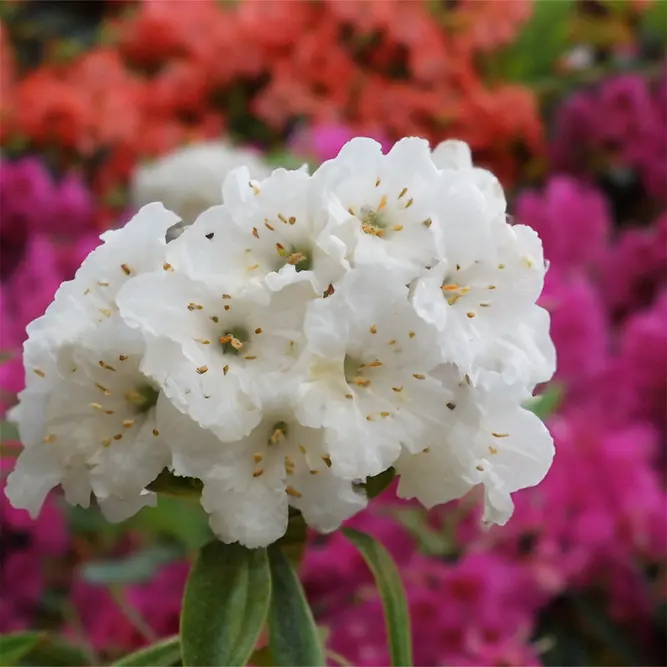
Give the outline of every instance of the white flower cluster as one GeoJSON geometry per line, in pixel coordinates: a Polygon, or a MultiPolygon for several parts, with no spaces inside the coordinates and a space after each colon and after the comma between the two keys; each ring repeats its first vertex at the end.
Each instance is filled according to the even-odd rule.
{"type": "Polygon", "coordinates": [[[48,490],[60,483],[69,502],[87,505],[92,492],[108,517],[119,521],[155,499],[146,487],[164,469],[203,481],[202,503],[219,538],[253,547],[269,544],[285,533],[289,506],[299,509],[310,526],[329,532],[367,504],[362,482],[393,465],[400,476],[398,493],[430,507],[460,497],[476,485],[484,485],[487,522],[504,523],[512,513],[511,492],[540,482],[554,457],[552,440],[540,420],[522,407],[536,384],[550,379],[555,363],[547,313],[536,305],[546,271],[539,237],[527,227],[507,224],[503,191],[491,173],[474,167],[466,144],[448,141],[431,152],[425,140],[402,139],[385,155],[377,142],[359,137],[312,174],[278,169],[262,181],[251,180],[246,167],[237,168],[223,182],[223,204],[208,209],[175,240],[166,244],[165,233],[178,219],[159,203],[146,206],[122,229],[103,234],[103,243],[84,262],[73,281],[63,284],[45,315],[31,324],[25,350],[27,385],[13,414],[25,446],[6,489],[13,504],[37,513],[48,490]]]}

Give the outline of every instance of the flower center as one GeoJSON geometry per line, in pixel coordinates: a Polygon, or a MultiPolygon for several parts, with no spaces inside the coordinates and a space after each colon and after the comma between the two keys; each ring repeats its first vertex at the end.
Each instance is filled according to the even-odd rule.
{"type": "Polygon", "coordinates": [[[279,421],[274,424],[271,430],[271,434],[268,439],[267,444],[270,446],[279,444],[285,440],[288,436],[289,432],[289,425],[284,421],[279,421]]]}
{"type": "Polygon", "coordinates": [[[451,282],[446,278],[441,287],[442,292],[449,305],[452,306],[463,296],[469,292],[471,288],[468,286],[462,286],[456,283],[451,282]]]}
{"type": "Polygon", "coordinates": [[[359,218],[360,216],[362,230],[364,233],[379,237],[383,237],[388,226],[386,219],[386,216],[383,211],[384,206],[380,206],[376,211],[370,207],[365,206],[361,208],[359,218]]]}
{"type": "Polygon", "coordinates": [[[288,248],[278,243],[277,250],[278,254],[282,261],[277,268],[280,268],[286,264],[293,265],[296,271],[297,272],[308,270],[312,269],[312,253],[310,249],[296,246],[292,246],[288,248]]]}
{"type": "Polygon", "coordinates": [[[346,382],[351,386],[362,387],[368,387],[371,383],[371,379],[366,375],[374,369],[383,365],[381,361],[375,360],[368,363],[364,363],[348,355],[344,359],[344,373],[346,382]]]}
{"type": "Polygon", "coordinates": [[[234,327],[219,337],[219,344],[220,342],[224,354],[238,355],[244,348],[244,344],[250,339],[249,335],[246,329],[242,327],[234,327]]]}
{"type": "Polygon", "coordinates": [[[159,392],[149,385],[143,385],[127,391],[124,395],[125,400],[133,409],[136,413],[140,414],[146,412],[156,405],[158,398],[159,392]]]}

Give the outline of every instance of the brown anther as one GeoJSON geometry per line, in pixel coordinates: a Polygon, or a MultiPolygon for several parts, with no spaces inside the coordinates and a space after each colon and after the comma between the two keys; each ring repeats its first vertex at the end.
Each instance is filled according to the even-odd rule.
{"type": "Polygon", "coordinates": [[[249,186],[253,189],[254,194],[257,195],[261,192],[260,188],[255,184],[251,182],[249,182],[249,186]]]}
{"type": "Polygon", "coordinates": [[[479,303],[479,305],[480,307],[485,308],[490,306],[490,303],[488,302],[483,302],[479,303]]]}
{"type": "Polygon", "coordinates": [[[418,380],[423,380],[427,377],[423,374],[413,374],[413,377],[418,380]]]}
{"type": "Polygon", "coordinates": [[[325,455],[321,457],[327,467],[330,468],[332,467],[332,463],[331,459],[329,455],[325,455]]]}
{"type": "Polygon", "coordinates": [[[83,295],[85,295],[89,294],[91,290],[88,287],[85,291],[84,289],[83,295]]]}
{"type": "Polygon", "coordinates": [[[109,282],[105,281],[97,281],[98,286],[103,287],[107,287],[109,286],[109,282]]]}
{"type": "Polygon", "coordinates": [[[196,369],[197,374],[201,375],[205,374],[208,370],[208,367],[206,366],[201,366],[196,369]]]}
{"type": "Polygon", "coordinates": [[[152,431],[153,436],[158,437],[159,435],[159,430],[156,428],[155,427],[152,431]]]}
{"type": "Polygon", "coordinates": [[[260,453],[256,453],[254,454],[253,455],[253,459],[255,463],[258,463],[262,461],[263,459],[263,455],[260,453]]]}
{"type": "Polygon", "coordinates": [[[456,408],[456,404],[452,402],[448,402],[446,405],[446,406],[449,410],[453,410],[456,408]]]}
{"type": "Polygon", "coordinates": [[[397,224],[398,225],[394,225],[392,229],[397,232],[403,230],[403,225],[397,224]]]}
{"type": "Polygon", "coordinates": [[[399,201],[406,193],[407,193],[408,189],[406,186],[405,188],[403,188],[398,196],[399,201]]]}
{"type": "Polygon", "coordinates": [[[476,467],[477,470],[481,472],[485,471],[484,470],[484,467],[480,464],[479,463],[476,467]]]}
{"type": "Polygon", "coordinates": [[[296,265],[303,261],[307,258],[306,255],[300,252],[295,252],[290,255],[287,260],[287,264],[296,265]]]}
{"type": "Polygon", "coordinates": [[[379,187],[381,183],[381,179],[378,177],[375,184],[375,187],[379,187]]]}
{"type": "Polygon", "coordinates": [[[427,219],[423,221],[424,226],[428,227],[429,229],[432,224],[432,220],[431,218],[427,218],[427,219]]]}
{"type": "Polygon", "coordinates": [[[396,339],[392,339],[388,341],[387,344],[391,346],[391,345],[395,345],[397,342],[397,340],[396,339]]]}
{"type": "Polygon", "coordinates": [[[259,327],[254,330],[254,333],[258,335],[262,333],[262,328],[259,328],[259,327]]]}
{"type": "Polygon", "coordinates": [[[232,298],[231,295],[227,294],[222,294],[221,297],[223,299],[230,299],[232,298]]]}
{"type": "Polygon", "coordinates": [[[320,471],[318,470],[309,470],[310,474],[313,475],[319,474],[320,471]]]}
{"type": "Polygon", "coordinates": [[[510,436],[510,434],[508,433],[500,433],[492,432],[492,436],[496,438],[506,438],[510,436]]]}
{"type": "Polygon", "coordinates": [[[490,453],[490,454],[494,455],[498,453],[498,449],[492,446],[489,446],[488,449],[490,453]]]}
{"type": "Polygon", "coordinates": [[[383,363],[378,360],[374,360],[374,361],[370,363],[365,365],[365,367],[372,368],[380,367],[383,366],[383,363]]]}
{"type": "Polygon", "coordinates": [[[105,395],[110,395],[111,393],[107,388],[102,385],[98,383],[95,383],[95,386],[105,395]]]}
{"type": "Polygon", "coordinates": [[[455,267],[457,271],[461,269],[461,266],[458,264],[456,264],[456,267],[455,267]]]}
{"type": "Polygon", "coordinates": [[[294,488],[291,486],[287,486],[285,490],[287,494],[288,495],[297,498],[301,498],[302,494],[294,488]]]}
{"type": "Polygon", "coordinates": [[[259,235],[258,231],[256,227],[253,227],[252,232],[252,234],[255,238],[259,239],[259,235]]]}
{"type": "Polygon", "coordinates": [[[248,360],[253,360],[257,359],[257,356],[255,355],[248,355],[243,357],[245,358],[243,359],[248,360]]]}
{"type": "Polygon", "coordinates": [[[225,311],[229,311],[231,308],[231,306],[227,304],[226,303],[223,307],[225,311]]]}
{"type": "Polygon", "coordinates": [[[460,285],[456,284],[445,284],[441,286],[441,289],[446,292],[454,292],[459,291],[460,287],[460,285]]]}
{"type": "Polygon", "coordinates": [[[226,376],[229,370],[229,366],[227,365],[226,364],[223,368],[223,375],[226,376]]]}
{"type": "Polygon", "coordinates": [[[190,302],[187,307],[189,311],[200,310],[204,309],[203,308],[202,304],[198,304],[191,302],[190,302]]]}
{"type": "Polygon", "coordinates": [[[275,245],[278,253],[281,257],[283,255],[285,251],[285,247],[280,243],[276,243],[275,245]]]}
{"type": "Polygon", "coordinates": [[[264,470],[263,468],[258,468],[253,471],[252,475],[254,478],[258,478],[259,477],[263,474],[264,470]]]}
{"type": "Polygon", "coordinates": [[[370,422],[370,421],[374,421],[374,419],[372,415],[367,415],[366,418],[366,420],[370,422]]]}
{"type": "Polygon", "coordinates": [[[423,451],[422,449],[422,453],[430,453],[430,451],[431,451],[429,447],[426,447],[423,451]]]}
{"type": "Polygon", "coordinates": [[[109,447],[111,444],[111,440],[110,438],[106,438],[101,441],[102,446],[107,447],[109,447]]]}
{"type": "Polygon", "coordinates": [[[384,418],[389,417],[391,413],[387,411],[383,411],[379,414],[384,418]]]}
{"type": "Polygon", "coordinates": [[[128,276],[131,274],[131,269],[126,265],[128,264],[121,264],[121,268],[124,273],[128,276]]]}
{"type": "Polygon", "coordinates": [[[324,291],[323,296],[323,298],[326,298],[334,294],[335,291],[333,285],[329,284],[328,288],[324,291]]]}
{"type": "Polygon", "coordinates": [[[128,357],[125,355],[120,354],[118,358],[120,359],[118,360],[122,362],[126,360],[127,360],[128,357]]]}
{"type": "Polygon", "coordinates": [[[288,224],[288,222],[286,218],[280,213],[277,214],[278,219],[282,221],[283,223],[288,224]]]}
{"type": "Polygon", "coordinates": [[[124,428],[131,428],[133,425],[135,420],[133,419],[129,419],[127,420],[123,420],[123,422],[122,423],[124,428]]]}
{"type": "Polygon", "coordinates": [[[496,289],[496,285],[489,285],[487,289],[490,290],[494,290],[496,289]]]}
{"type": "Polygon", "coordinates": [[[355,377],[353,381],[355,385],[363,387],[367,387],[371,384],[371,380],[367,378],[359,377],[355,377]]]}
{"type": "Polygon", "coordinates": [[[386,207],[387,201],[387,196],[385,195],[383,195],[377,208],[378,212],[379,211],[386,207]]]}
{"type": "Polygon", "coordinates": [[[468,311],[466,314],[467,317],[471,319],[475,317],[476,315],[477,314],[473,311],[468,311]]]}
{"type": "Polygon", "coordinates": [[[403,391],[403,386],[399,386],[397,387],[392,387],[392,390],[397,393],[399,393],[403,391]]]}
{"type": "Polygon", "coordinates": [[[98,311],[103,315],[108,318],[111,317],[112,313],[112,311],[108,309],[104,308],[99,308],[98,311]]]}
{"type": "Polygon", "coordinates": [[[101,404],[97,403],[90,403],[88,406],[98,410],[103,410],[103,406],[101,404]]]}
{"type": "Polygon", "coordinates": [[[113,437],[114,440],[121,440],[123,436],[119,433],[120,434],[115,434],[113,437]]]}
{"type": "Polygon", "coordinates": [[[42,378],[46,377],[45,376],[45,372],[39,369],[33,369],[33,373],[38,376],[42,378]]]}
{"type": "Polygon", "coordinates": [[[505,268],[505,264],[501,263],[499,263],[497,268],[500,270],[504,269],[505,268]]]}
{"type": "Polygon", "coordinates": [[[104,411],[105,414],[110,415],[115,414],[115,412],[114,410],[106,409],[104,411]]]}
{"type": "Polygon", "coordinates": [[[416,333],[414,331],[410,331],[409,334],[409,338],[411,339],[415,337],[416,333]]]}
{"type": "Polygon", "coordinates": [[[353,394],[345,394],[344,397],[349,400],[354,398],[353,394]]]}
{"type": "Polygon", "coordinates": [[[252,271],[253,271],[259,268],[260,265],[257,263],[247,267],[247,270],[252,271]]]}
{"type": "Polygon", "coordinates": [[[274,227],[272,227],[266,220],[264,223],[268,230],[269,229],[270,231],[274,231],[274,227]]]}
{"type": "Polygon", "coordinates": [[[108,364],[101,360],[98,362],[100,367],[106,370],[109,370],[114,372],[117,370],[116,369],[108,364]]]}
{"type": "Polygon", "coordinates": [[[407,209],[411,207],[414,202],[414,199],[412,198],[410,198],[407,202],[404,208],[407,209]]]}
{"type": "Polygon", "coordinates": [[[371,334],[376,334],[377,332],[377,326],[374,324],[370,326],[369,330],[371,334]]]}
{"type": "Polygon", "coordinates": [[[353,208],[350,207],[347,209],[350,214],[354,216],[356,214],[353,208]]]}
{"type": "Polygon", "coordinates": [[[296,221],[296,219],[294,216],[290,216],[288,220],[288,221],[290,225],[294,225],[296,221]]]}
{"type": "Polygon", "coordinates": [[[55,434],[50,434],[46,436],[43,439],[44,444],[49,444],[55,441],[56,441],[57,437],[55,434]]]}
{"type": "Polygon", "coordinates": [[[306,448],[304,445],[300,444],[298,446],[301,453],[305,455],[307,452],[306,448]]]}
{"type": "Polygon", "coordinates": [[[173,270],[172,265],[168,263],[164,263],[162,267],[164,271],[169,271],[173,270]]]}

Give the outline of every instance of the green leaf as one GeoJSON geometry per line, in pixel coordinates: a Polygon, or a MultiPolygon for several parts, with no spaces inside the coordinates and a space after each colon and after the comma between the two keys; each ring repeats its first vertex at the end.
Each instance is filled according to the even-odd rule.
{"type": "Polygon", "coordinates": [[[367,478],[364,486],[369,500],[376,497],[389,486],[396,476],[395,469],[391,467],[381,473],[375,476],[367,478]]]}
{"type": "Polygon", "coordinates": [[[22,633],[15,633],[0,636],[0,667],[12,667],[19,664],[20,660],[37,644],[40,638],[40,634],[36,632],[26,632],[22,633]]]}
{"type": "Polygon", "coordinates": [[[268,550],[271,575],[272,591],[268,618],[269,628],[269,646],[276,666],[309,667],[326,664],[316,624],[297,574],[289,560],[278,545],[273,544],[268,550]]]}
{"type": "Polygon", "coordinates": [[[181,649],[179,636],[173,636],[137,651],[121,659],[115,663],[115,667],[170,667],[179,663],[181,658],[181,649]]]}
{"type": "Polygon", "coordinates": [[[360,552],[373,574],[382,602],[390,648],[391,664],[395,667],[399,666],[403,667],[412,665],[412,655],[410,621],[404,588],[398,572],[387,550],[373,537],[349,528],[344,528],[343,533],[354,545],[360,552]]]}
{"type": "Polygon", "coordinates": [[[555,383],[551,383],[541,395],[533,397],[528,403],[526,407],[542,420],[544,421],[558,410],[563,398],[563,390],[561,386],[555,383]]]}
{"type": "Polygon", "coordinates": [[[276,543],[287,556],[290,561],[296,566],[300,563],[307,543],[307,526],[304,518],[300,511],[293,508],[289,508],[289,520],[286,532],[276,543]]]}
{"type": "Polygon", "coordinates": [[[181,636],[183,663],[191,667],[215,665],[220,667],[227,666],[245,665],[254,648],[267,616],[271,593],[271,580],[266,549],[249,550],[237,544],[228,545],[213,540],[201,550],[189,577],[184,596],[181,620],[181,636]]]}
{"type": "Polygon", "coordinates": [[[199,480],[194,478],[177,476],[171,473],[166,468],[146,487],[151,491],[171,496],[182,497],[186,497],[199,499],[203,488],[203,483],[199,480]]]}
{"type": "Polygon", "coordinates": [[[163,564],[171,562],[183,556],[183,550],[175,545],[156,545],[132,555],[124,559],[86,563],[82,568],[82,575],[90,583],[101,585],[112,585],[133,583],[150,580],[154,575],[157,567],[163,564]]]}
{"type": "Polygon", "coordinates": [[[569,19],[575,9],[575,3],[571,0],[541,0],[532,4],[533,13],[529,22],[523,27],[515,40],[499,53],[494,53],[488,60],[488,68],[496,79],[513,81],[530,84],[553,75],[556,61],[564,54],[568,45],[569,19]]]}
{"type": "Polygon", "coordinates": [[[0,421],[0,442],[3,442],[7,440],[12,441],[20,441],[18,429],[14,423],[7,421],[0,421]]]}
{"type": "Polygon", "coordinates": [[[200,503],[191,502],[187,500],[159,494],[157,506],[144,508],[130,520],[131,527],[139,530],[143,534],[165,535],[173,538],[180,542],[188,549],[199,549],[211,539],[212,535],[208,522],[208,518],[200,503]]]}
{"type": "Polygon", "coordinates": [[[50,667],[80,667],[91,664],[90,657],[80,648],[65,642],[58,637],[43,635],[38,642],[21,660],[19,664],[23,667],[39,667],[47,665],[50,667]]]}

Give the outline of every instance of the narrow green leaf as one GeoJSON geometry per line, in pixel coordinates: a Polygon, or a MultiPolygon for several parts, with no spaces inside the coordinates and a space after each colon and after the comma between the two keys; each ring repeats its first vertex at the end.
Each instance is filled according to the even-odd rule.
{"type": "Polygon", "coordinates": [[[176,545],[164,545],[153,546],[123,559],[87,563],[82,568],[82,575],[90,583],[101,585],[113,585],[133,583],[150,580],[154,575],[157,567],[183,557],[183,550],[176,545]]]}
{"type": "Polygon", "coordinates": [[[370,536],[350,528],[344,528],[343,533],[354,545],[360,552],[373,574],[383,605],[391,658],[391,664],[395,667],[404,667],[412,665],[412,654],[410,621],[405,593],[401,579],[395,565],[386,549],[376,540],[370,536]]]}
{"type": "Polygon", "coordinates": [[[0,421],[0,442],[10,441],[14,441],[18,442],[20,438],[17,426],[13,423],[8,421],[0,421]]]}
{"type": "Polygon", "coordinates": [[[371,499],[376,497],[389,486],[396,476],[395,469],[391,467],[381,473],[375,476],[367,478],[365,484],[364,484],[368,498],[371,499]]]}
{"type": "Polygon", "coordinates": [[[0,667],[12,667],[20,662],[21,658],[27,654],[36,645],[40,638],[40,634],[36,632],[27,632],[23,633],[15,633],[0,636],[0,667]]]}
{"type": "Polygon", "coordinates": [[[40,667],[46,665],[50,667],[83,667],[91,664],[91,658],[81,648],[68,643],[59,638],[52,635],[42,635],[39,640],[21,660],[19,664],[23,667],[40,667]]]}
{"type": "Polygon", "coordinates": [[[271,593],[271,581],[266,549],[249,550],[237,544],[227,545],[213,540],[201,550],[189,577],[184,597],[181,620],[181,636],[183,663],[191,667],[215,665],[219,667],[245,665],[254,648],[267,616],[271,593]]]}
{"type": "Polygon", "coordinates": [[[288,558],[278,545],[273,545],[268,549],[272,586],[272,592],[268,618],[269,626],[269,644],[274,663],[279,667],[312,667],[326,664],[316,624],[297,574],[288,558]]]}
{"type": "Polygon", "coordinates": [[[121,659],[115,663],[115,667],[170,667],[179,663],[181,656],[180,636],[174,636],[141,649],[121,659]]]}
{"type": "Polygon", "coordinates": [[[545,391],[541,394],[532,398],[526,407],[542,420],[544,421],[558,410],[563,399],[563,389],[558,383],[551,383],[546,387],[545,391]]]}
{"type": "Polygon", "coordinates": [[[276,543],[287,556],[290,561],[298,567],[304,554],[307,541],[307,526],[304,518],[300,511],[293,508],[289,508],[289,520],[286,532],[276,543]]]}

